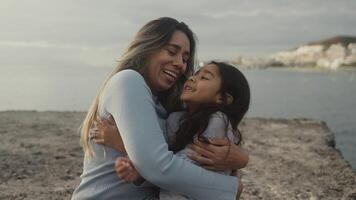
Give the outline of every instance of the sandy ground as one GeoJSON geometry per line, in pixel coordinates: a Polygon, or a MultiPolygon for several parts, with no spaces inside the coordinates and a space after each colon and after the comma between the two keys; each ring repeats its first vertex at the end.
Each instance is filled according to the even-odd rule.
{"type": "MultiPolygon", "coordinates": [[[[356,199],[356,174],[342,158],[339,152],[333,148],[334,141],[331,133],[324,123],[305,119],[288,120],[266,119],[255,119],[247,119],[242,126],[245,143],[245,147],[250,153],[250,161],[246,169],[242,171],[245,188],[241,199],[308,199],[312,200],[321,199],[356,199]]],[[[0,199],[41,199],[45,200],[56,199],[69,199],[73,190],[79,182],[82,169],[82,150],[79,144],[79,137],[78,128],[84,116],[82,112],[26,112],[20,111],[12,112],[0,112],[0,166],[1,170],[0,177],[0,199]]]]}

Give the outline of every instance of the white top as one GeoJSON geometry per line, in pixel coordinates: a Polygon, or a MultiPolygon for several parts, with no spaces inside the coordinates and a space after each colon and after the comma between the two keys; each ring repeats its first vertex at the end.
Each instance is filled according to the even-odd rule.
{"type": "MultiPolygon", "coordinates": [[[[227,116],[221,112],[215,112],[210,117],[209,122],[207,127],[201,135],[207,138],[218,138],[220,139],[227,138],[231,141],[235,141],[236,139],[233,132],[231,125],[228,120],[227,116]]],[[[179,127],[179,123],[181,116],[186,112],[182,111],[183,112],[175,112],[170,114],[167,120],[165,130],[167,137],[168,143],[170,144],[174,141],[175,135],[179,127]]],[[[175,154],[199,166],[199,163],[193,161],[188,158],[187,155],[197,153],[190,149],[186,147],[175,154]]],[[[230,171],[220,172],[224,174],[231,174],[231,169],[230,171]]],[[[197,138],[196,134],[193,138],[197,138]]]]}
{"type": "MultiPolygon", "coordinates": [[[[209,121],[208,126],[201,135],[207,138],[227,138],[232,141],[235,141],[235,137],[230,123],[229,122],[227,117],[224,113],[220,112],[216,112],[211,115],[209,121]]],[[[176,133],[179,128],[180,124],[180,120],[182,116],[186,112],[182,111],[183,112],[175,112],[170,114],[167,120],[165,128],[165,132],[167,137],[168,143],[171,144],[175,141],[176,133]]],[[[186,195],[181,195],[174,191],[160,190],[160,194],[159,199],[162,200],[195,200],[195,199],[186,195]]],[[[177,152],[176,154],[184,159],[189,161],[199,166],[199,163],[189,159],[188,154],[196,154],[196,152],[189,148],[185,147],[185,148],[177,152]]],[[[219,171],[218,173],[229,175],[231,174],[231,170],[226,171],[219,171]]],[[[193,137],[197,139],[197,134],[193,137]]]]}

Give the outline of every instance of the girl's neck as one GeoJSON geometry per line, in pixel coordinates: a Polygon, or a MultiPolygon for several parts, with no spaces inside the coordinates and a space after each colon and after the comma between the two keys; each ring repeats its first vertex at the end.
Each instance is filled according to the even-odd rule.
{"type": "Polygon", "coordinates": [[[210,107],[214,107],[217,105],[213,104],[198,104],[186,103],[187,111],[190,114],[196,113],[198,111],[205,108],[206,106],[206,108],[210,107]]]}
{"type": "Polygon", "coordinates": [[[187,108],[187,112],[190,114],[194,113],[195,112],[199,109],[199,106],[197,104],[187,103],[186,104],[187,108]]]}
{"type": "Polygon", "coordinates": [[[189,109],[188,107],[187,112],[190,114],[194,113],[197,109],[189,109]]]}

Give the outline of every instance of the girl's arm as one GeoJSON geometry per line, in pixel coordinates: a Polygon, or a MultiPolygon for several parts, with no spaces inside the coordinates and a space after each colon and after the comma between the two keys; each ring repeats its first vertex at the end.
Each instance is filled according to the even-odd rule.
{"type": "Polygon", "coordinates": [[[94,126],[90,129],[90,138],[96,143],[104,145],[114,149],[118,151],[119,152],[126,154],[126,151],[121,137],[115,122],[111,115],[110,118],[105,118],[97,117],[94,122],[94,126]]]}
{"type": "Polygon", "coordinates": [[[100,108],[112,115],[115,121],[120,133],[127,152],[128,156],[141,176],[152,183],[162,188],[190,196],[197,199],[231,199],[235,199],[237,192],[237,178],[223,175],[206,170],[180,158],[169,151],[161,129],[159,125],[157,115],[155,111],[150,89],[146,84],[142,76],[137,72],[130,70],[124,70],[113,76],[106,86],[101,101],[100,108]]]}
{"type": "Polygon", "coordinates": [[[115,170],[118,176],[125,181],[128,182],[132,183],[136,185],[140,185],[141,184],[145,181],[140,175],[133,165],[129,158],[124,157],[120,157],[119,159],[118,157],[115,163],[115,170]]]}

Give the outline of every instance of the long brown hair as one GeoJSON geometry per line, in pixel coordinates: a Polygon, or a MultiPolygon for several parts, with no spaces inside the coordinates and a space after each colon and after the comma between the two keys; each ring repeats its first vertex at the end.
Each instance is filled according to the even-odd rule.
{"type": "Polygon", "coordinates": [[[222,104],[217,104],[201,105],[199,109],[193,113],[185,112],[180,119],[180,125],[175,135],[176,136],[173,144],[170,144],[170,149],[174,152],[181,150],[188,144],[192,142],[195,136],[201,137],[208,126],[211,115],[219,111],[225,114],[227,118],[225,121],[226,131],[230,123],[237,139],[235,144],[240,144],[242,137],[241,133],[238,129],[239,124],[248,110],[250,103],[250,90],[248,82],[242,72],[233,66],[223,62],[217,62],[213,61],[209,63],[217,66],[221,78],[220,93],[222,96],[222,104]],[[230,94],[233,98],[232,102],[228,104],[226,94],[230,94]]]}
{"type": "Polygon", "coordinates": [[[173,87],[168,90],[158,94],[158,98],[168,111],[177,110],[181,107],[181,103],[179,100],[179,95],[186,78],[193,72],[195,63],[196,42],[195,35],[187,25],[172,18],[167,17],[163,17],[151,21],[144,25],[138,32],[135,37],[121,57],[117,66],[103,84],[92,103],[82,124],[81,129],[81,134],[80,143],[85,153],[85,158],[91,158],[93,154],[93,150],[89,143],[89,131],[98,113],[98,107],[102,92],[106,84],[111,77],[117,73],[125,69],[132,69],[136,71],[140,71],[146,65],[148,57],[151,53],[160,49],[169,42],[175,31],[179,30],[186,34],[190,42],[190,55],[187,61],[187,69],[185,73],[177,82],[173,87]]]}

